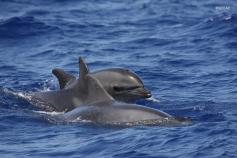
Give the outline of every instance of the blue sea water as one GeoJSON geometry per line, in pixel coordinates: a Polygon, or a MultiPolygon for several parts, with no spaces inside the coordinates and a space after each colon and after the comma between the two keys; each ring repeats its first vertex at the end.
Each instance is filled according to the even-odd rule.
{"type": "Polygon", "coordinates": [[[0,0],[0,157],[117,157],[155,157],[164,158],[169,157],[182,158],[186,157],[199,158],[236,157],[237,153],[237,4],[235,0],[221,1],[211,0],[201,1],[195,0],[191,1],[165,0],[141,0],[137,1],[129,0],[46,0],[0,0]],[[51,71],[55,66],[77,74],[78,70],[77,60],[80,55],[86,59],[91,71],[112,67],[123,67],[131,69],[142,78],[147,88],[153,92],[153,99],[136,101],[137,103],[164,111],[177,116],[187,116],[192,118],[193,124],[186,126],[177,126],[165,127],[155,126],[109,127],[78,123],[62,123],[57,124],[47,121],[41,111],[22,98],[25,92],[53,90],[58,88],[57,80],[52,76],[51,71]]]}

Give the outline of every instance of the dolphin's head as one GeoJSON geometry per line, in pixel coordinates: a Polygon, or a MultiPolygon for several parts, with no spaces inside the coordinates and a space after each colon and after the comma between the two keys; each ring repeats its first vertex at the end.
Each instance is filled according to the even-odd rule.
{"type": "Polygon", "coordinates": [[[151,92],[145,88],[143,83],[141,79],[133,72],[129,70],[125,69],[117,68],[113,68],[111,69],[107,69],[99,71],[92,73],[101,83],[103,86],[111,96],[117,100],[124,101],[130,101],[143,98],[147,98],[151,97],[151,92]]]}

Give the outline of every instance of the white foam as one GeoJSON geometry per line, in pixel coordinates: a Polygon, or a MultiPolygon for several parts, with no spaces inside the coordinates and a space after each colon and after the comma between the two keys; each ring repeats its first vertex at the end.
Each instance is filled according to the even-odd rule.
{"type": "Polygon", "coordinates": [[[75,122],[88,123],[93,122],[89,120],[85,120],[80,117],[80,116],[78,117],[77,118],[70,121],[71,122],[75,123],[75,122]]]}
{"type": "Polygon", "coordinates": [[[60,112],[52,111],[54,112],[41,111],[37,111],[33,110],[33,112],[41,114],[45,114],[53,116],[57,115],[64,114],[64,112],[60,112]]]}
{"type": "Polygon", "coordinates": [[[47,79],[43,84],[43,91],[47,91],[45,92],[50,91],[51,91],[53,86],[54,86],[54,82],[55,83],[53,79],[47,79]]]}
{"type": "Polygon", "coordinates": [[[26,93],[22,92],[16,92],[12,90],[5,88],[4,87],[3,92],[4,92],[15,96],[29,100],[31,99],[31,96],[26,93]]]}
{"type": "Polygon", "coordinates": [[[153,97],[149,98],[146,99],[154,102],[159,103],[160,103],[160,100],[153,97]]]}

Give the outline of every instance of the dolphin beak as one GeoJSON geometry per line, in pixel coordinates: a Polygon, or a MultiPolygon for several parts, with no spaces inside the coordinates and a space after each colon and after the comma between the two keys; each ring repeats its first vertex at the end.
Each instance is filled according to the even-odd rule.
{"type": "Polygon", "coordinates": [[[151,91],[148,90],[143,87],[138,87],[131,89],[127,90],[115,91],[117,95],[120,95],[120,98],[122,96],[126,98],[125,96],[130,97],[130,98],[129,100],[133,100],[131,98],[136,99],[145,98],[150,98],[152,96],[151,91]]]}
{"type": "Polygon", "coordinates": [[[148,90],[143,87],[141,87],[136,89],[133,91],[137,93],[135,94],[137,94],[144,97],[145,98],[150,98],[152,96],[151,91],[148,90]]]}
{"type": "Polygon", "coordinates": [[[144,95],[146,98],[150,98],[152,96],[151,91],[150,91],[146,89],[144,89],[144,95]]]}

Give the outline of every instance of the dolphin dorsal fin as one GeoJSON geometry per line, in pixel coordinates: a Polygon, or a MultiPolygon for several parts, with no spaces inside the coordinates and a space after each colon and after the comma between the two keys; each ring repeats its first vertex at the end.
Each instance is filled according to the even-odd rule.
{"type": "Polygon", "coordinates": [[[58,68],[54,68],[52,71],[52,72],[57,78],[59,83],[60,89],[64,89],[67,83],[71,80],[75,79],[75,76],[74,76],[63,70],[58,68]]]}
{"type": "Polygon", "coordinates": [[[92,103],[108,101],[112,101],[114,100],[112,96],[111,97],[103,87],[99,81],[94,77],[89,74],[86,76],[87,92],[88,93],[87,100],[88,100],[87,103],[92,103]]]}
{"type": "Polygon", "coordinates": [[[89,72],[89,70],[85,62],[84,63],[84,59],[81,57],[79,57],[79,68],[80,70],[79,77],[83,79],[89,72]]]}

